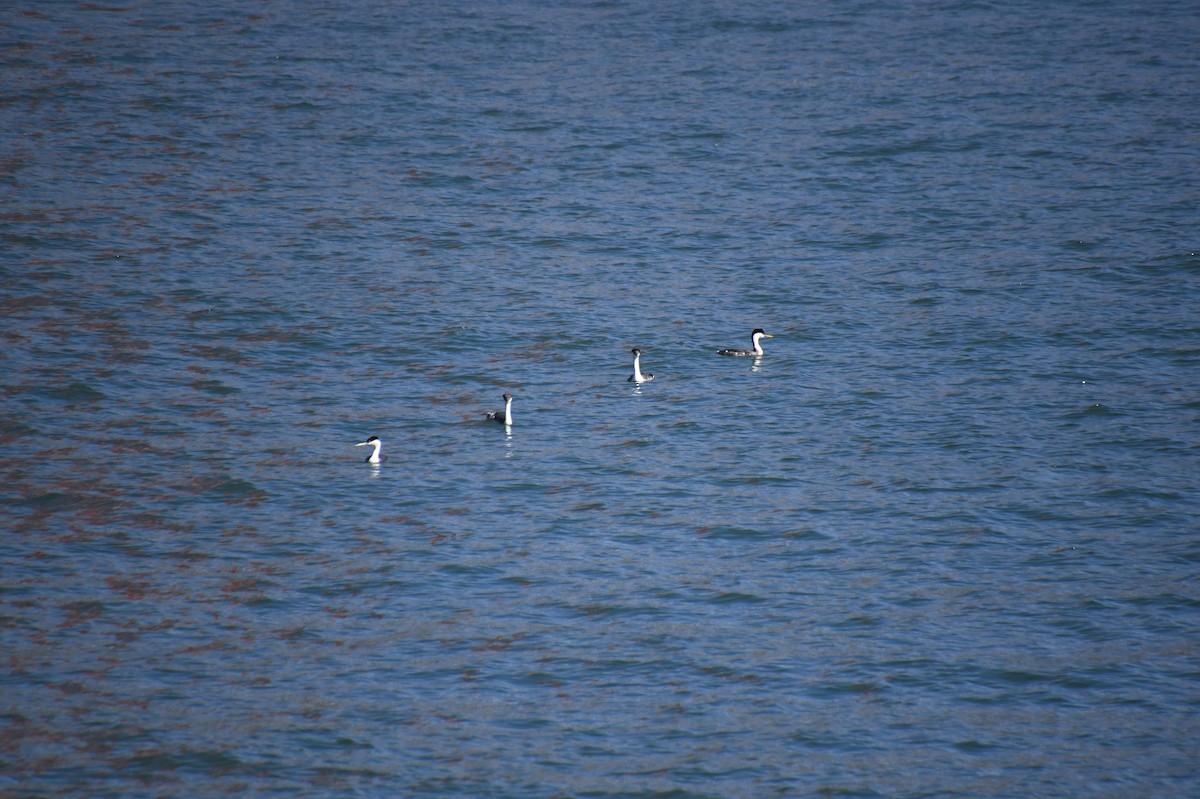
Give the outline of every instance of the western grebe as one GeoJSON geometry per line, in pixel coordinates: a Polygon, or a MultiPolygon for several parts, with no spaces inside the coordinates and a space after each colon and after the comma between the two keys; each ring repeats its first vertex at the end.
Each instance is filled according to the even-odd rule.
{"type": "Polygon", "coordinates": [[[760,344],[761,338],[773,338],[773,336],[764,332],[762,328],[756,328],[752,333],[752,349],[729,349],[719,350],[716,354],[727,356],[752,356],[759,357],[765,354],[760,344]]]}
{"type": "Polygon", "coordinates": [[[650,381],[654,379],[654,375],[649,373],[643,373],[640,369],[640,357],[643,351],[634,347],[631,351],[634,357],[633,366],[633,374],[628,378],[627,382],[641,383],[650,381]]]}
{"type": "Polygon", "coordinates": [[[384,459],[380,454],[382,441],[376,436],[371,436],[365,441],[355,444],[355,446],[374,446],[373,453],[365,459],[365,462],[376,464],[380,463],[384,459]]]}
{"type": "Polygon", "coordinates": [[[510,393],[506,393],[502,395],[505,402],[505,407],[503,411],[491,412],[486,412],[486,418],[506,425],[512,425],[511,405],[513,397],[510,393]]]}

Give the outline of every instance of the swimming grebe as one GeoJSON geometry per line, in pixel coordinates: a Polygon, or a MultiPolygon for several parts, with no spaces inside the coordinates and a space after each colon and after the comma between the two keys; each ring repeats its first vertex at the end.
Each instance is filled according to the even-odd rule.
{"type": "Polygon", "coordinates": [[[502,395],[505,402],[505,407],[503,411],[485,413],[486,418],[506,425],[512,425],[511,405],[513,397],[510,393],[506,393],[502,395]]]}
{"type": "Polygon", "coordinates": [[[371,436],[365,441],[355,444],[355,446],[374,446],[373,453],[365,459],[365,462],[377,464],[384,460],[380,454],[382,442],[377,436],[371,436]]]}
{"type": "Polygon", "coordinates": [[[765,354],[760,344],[761,338],[773,338],[773,336],[764,332],[762,328],[756,328],[752,333],[752,349],[726,349],[718,351],[717,354],[728,356],[752,356],[759,357],[765,354]]]}
{"type": "Polygon", "coordinates": [[[654,374],[642,373],[640,369],[640,358],[642,351],[635,347],[631,351],[634,357],[633,367],[634,371],[632,375],[628,378],[627,382],[641,383],[650,381],[654,379],[654,374]]]}

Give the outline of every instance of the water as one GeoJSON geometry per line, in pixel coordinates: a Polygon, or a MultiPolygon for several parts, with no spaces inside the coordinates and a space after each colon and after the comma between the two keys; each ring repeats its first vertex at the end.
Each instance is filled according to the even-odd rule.
{"type": "Polygon", "coordinates": [[[25,3],[0,13],[1,320],[0,794],[6,797],[251,795],[564,797],[963,796],[1192,797],[1200,788],[1197,424],[1200,420],[1196,156],[1200,26],[1190,3],[575,3],[25,3]],[[774,334],[761,361],[716,357],[760,326],[774,334]],[[372,468],[352,444],[374,434],[391,460],[372,468]],[[482,419],[515,394],[512,430],[482,419]],[[655,382],[627,384],[635,345],[655,382]]]}

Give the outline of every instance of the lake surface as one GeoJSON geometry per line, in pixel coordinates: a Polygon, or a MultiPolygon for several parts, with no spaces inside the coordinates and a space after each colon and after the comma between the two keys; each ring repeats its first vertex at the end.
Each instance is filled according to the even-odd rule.
{"type": "Polygon", "coordinates": [[[397,796],[480,797],[1193,797],[1200,794],[1200,46],[1200,21],[1191,2],[568,2],[15,3],[0,18],[0,797],[397,796]],[[761,359],[718,357],[760,327],[773,334],[761,359]],[[483,419],[514,394],[511,428],[483,419]],[[628,383],[634,346],[654,382],[628,383]],[[363,463],[369,435],[383,439],[384,464],[363,463]]]}

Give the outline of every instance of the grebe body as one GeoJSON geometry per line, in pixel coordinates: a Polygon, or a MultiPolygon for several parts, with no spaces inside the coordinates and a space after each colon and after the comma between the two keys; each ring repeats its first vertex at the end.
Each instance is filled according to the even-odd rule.
{"type": "Polygon", "coordinates": [[[492,420],[505,425],[512,425],[512,419],[511,408],[513,396],[507,392],[502,396],[505,401],[504,411],[488,412],[485,415],[487,419],[492,420]]]}
{"type": "Polygon", "coordinates": [[[640,349],[635,348],[630,351],[634,355],[633,368],[633,374],[627,380],[627,382],[634,382],[638,384],[650,381],[654,379],[654,375],[649,373],[643,373],[640,368],[640,357],[642,353],[640,349]]]}
{"type": "Polygon", "coordinates": [[[747,356],[760,357],[764,354],[761,344],[761,339],[766,338],[773,338],[773,336],[764,332],[762,328],[756,328],[751,334],[752,345],[752,349],[727,349],[719,350],[717,354],[725,356],[743,357],[747,356]]]}

